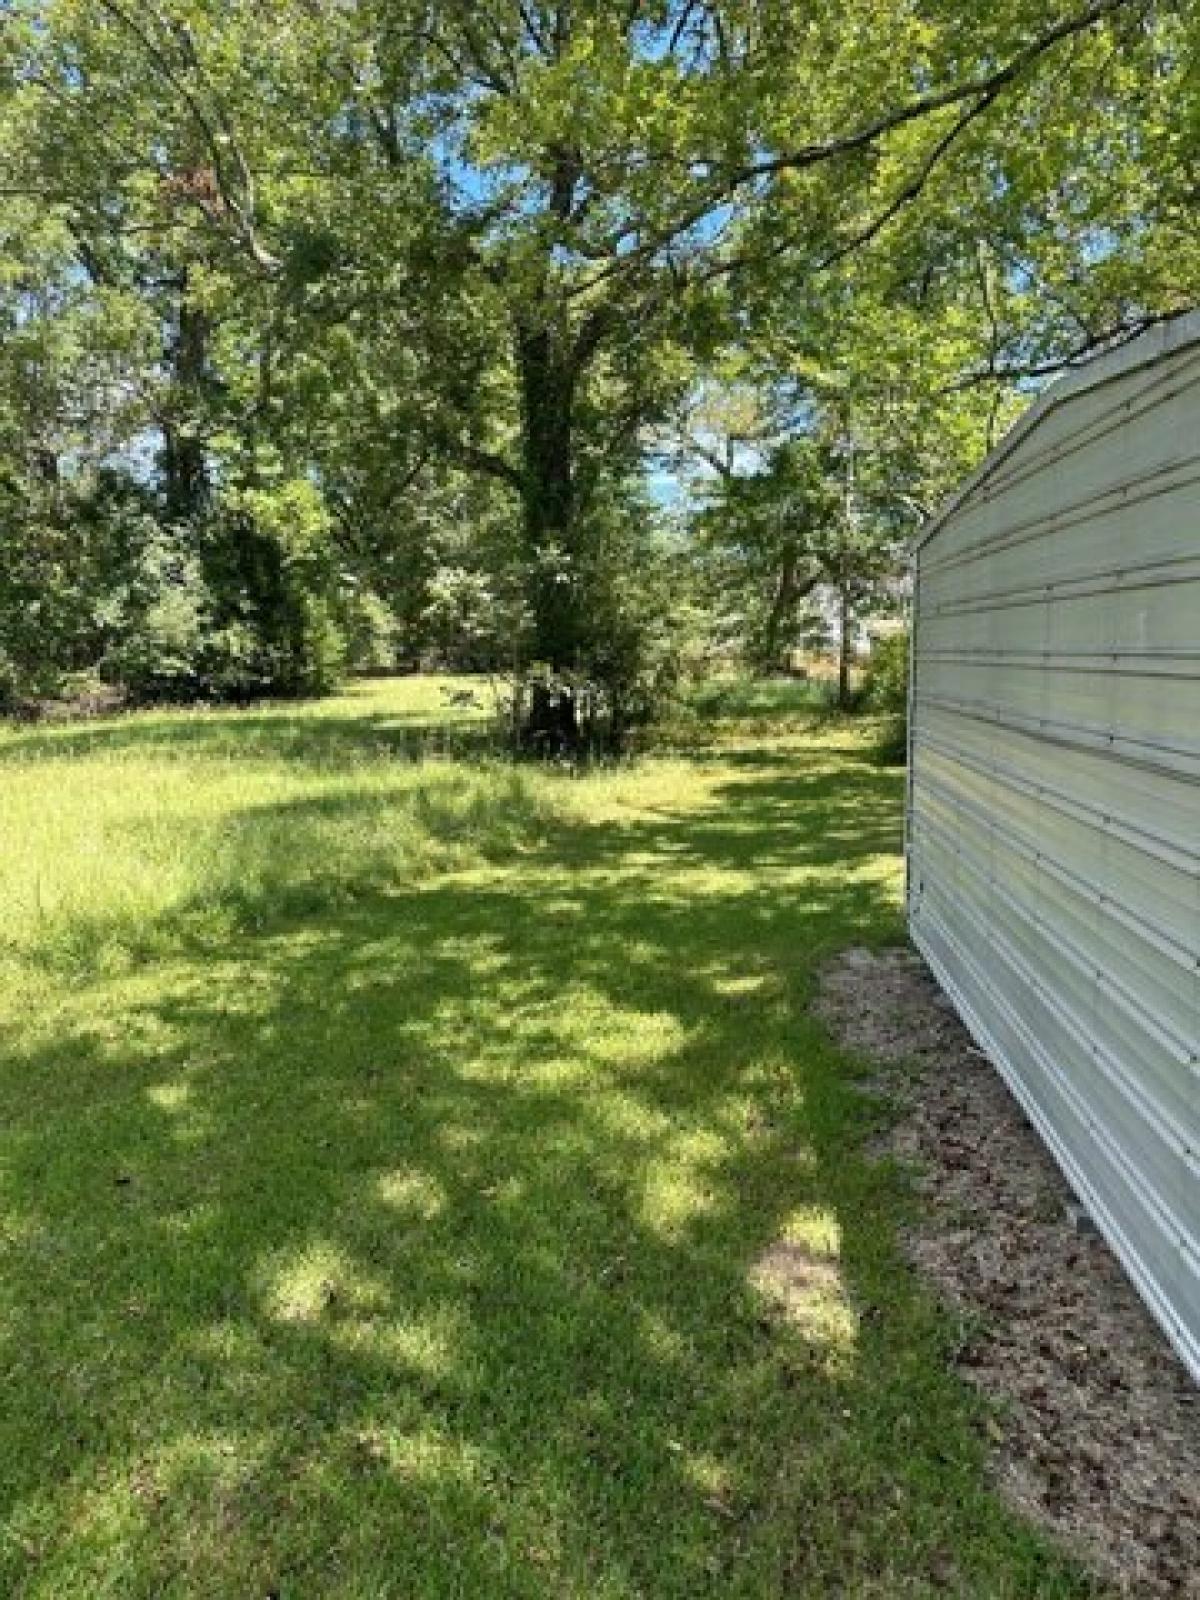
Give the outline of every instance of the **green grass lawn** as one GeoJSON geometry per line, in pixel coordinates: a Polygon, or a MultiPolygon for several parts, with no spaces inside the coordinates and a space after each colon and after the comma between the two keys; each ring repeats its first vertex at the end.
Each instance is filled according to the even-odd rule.
{"type": "Polygon", "coordinates": [[[325,705],[245,712],[169,713],[0,736],[0,1595],[45,1597],[502,1597],[1079,1596],[1092,1591],[986,1490],[980,1418],[945,1362],[954,1335],[899,1262],[895,1227],[910,1203],[903,1175],[868,1157],[874,1107],[807,1009],[818,963],[843,945],[899,940],[901,776],[870,761],[866,734],[811,713],[694,751],[581,778],[496,764],[470,752],[470,709],[446,710],[439,683],[366,684],[325,705]],[[781,1239],[797,1272],[782,1298],[762,1261],[781,1239]]]}

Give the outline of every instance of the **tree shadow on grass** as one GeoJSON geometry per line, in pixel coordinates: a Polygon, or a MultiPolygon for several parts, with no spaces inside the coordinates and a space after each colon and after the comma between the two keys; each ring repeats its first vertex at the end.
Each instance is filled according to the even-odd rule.
{"type": "MultiPolygon", "coordinates": [[[[4,1592],[53,1595],[650,1596],[937,1593],[1043,1594],[1081,1592],[977,1490],[978,1452],[956,1388],[936,1365],[941,1328],[898,1269],[887,1223],[903,1196],[895,1175],[854,1153],[871,1115],[805,1004],[820,954],[849,942],[894,937],[898,782],[860,762],[777,758],[718,786],[704,809],[550,825],[532,852],[499,851],[470,870],[378,890],[369,860],[351,894],[296,906],[250,871],[239,931],[216,940],[182,910],[155,966],[92,980],[60,1016],[6,1043],[0,1074],[6,1133],[0,1370],[5,1380],[3,1491],[10,1524],[0,1564],[4,1592]],[[783,1233],[792,1240],[783,1282],[762,1267],[783,1233]]],[[[352,815],[361,800],[321,798],[250,818],[243,844],[257,871],[255,827],[270,822],[297,861],[320,847],[331,804],[352,815]]]]}

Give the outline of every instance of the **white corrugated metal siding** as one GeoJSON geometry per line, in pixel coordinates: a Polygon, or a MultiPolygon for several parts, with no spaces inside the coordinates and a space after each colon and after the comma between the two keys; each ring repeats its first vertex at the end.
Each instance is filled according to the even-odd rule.
{"type": "Polygon", "coordinates": [[[909,797],[909,913],[912,936],[974,1035],[1002,1071],[1191,1370],[1200,1380],[1200,315],[1159,328],[1051,389],[924,536],[916,555],[909,797]]]}

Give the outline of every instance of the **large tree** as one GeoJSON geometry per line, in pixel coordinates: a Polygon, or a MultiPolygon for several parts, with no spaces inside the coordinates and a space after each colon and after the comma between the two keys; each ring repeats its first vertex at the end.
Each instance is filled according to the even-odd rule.
{"type": "MultiPolygon", "coordinates": [[[[731,331],[726,283],[782,260],[795,296],[804,296],[806,279],[864,248],[895,221],[953,161],[996,165],[1016,126],[1026,146],[1070,105],[1096,108],[1095,70],[1113,50],[1144,51],[1149,8],[1137,0],[1054,7],[1033,3],[913,7],[901,3],[783,4],[485,0],[485,4],[387,5],[361,42],[370,65],[358,75],[364,112],[390,137],[437,152],[440,202],[458,247],[454,265],[474,302],[494,307],[507,339],[519,413],[515,435],[474,453],[475,464],[508,482],[521,500],[538,655],[564,672],[594,656],[591,543],[602,535],[590,513],[609,460],[669,400],[677,350],[700,351],[731,331]]],[[[1037,211],[1064,172],[1033,167],[1021,177],[1018,202],[1037,211]]]]}

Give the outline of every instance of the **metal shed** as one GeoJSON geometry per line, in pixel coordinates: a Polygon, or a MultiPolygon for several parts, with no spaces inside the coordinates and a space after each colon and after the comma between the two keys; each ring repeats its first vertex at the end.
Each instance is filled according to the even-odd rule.
{"type": "Polygon", "coordinates": [[[916,552],[908,814],[908,910],[912,937],[971,1032],[1004,1076],[1194,1376],[1200,1381],[1200,313],[1161,326],[1053,385],[923,534],[916,552]]]}

